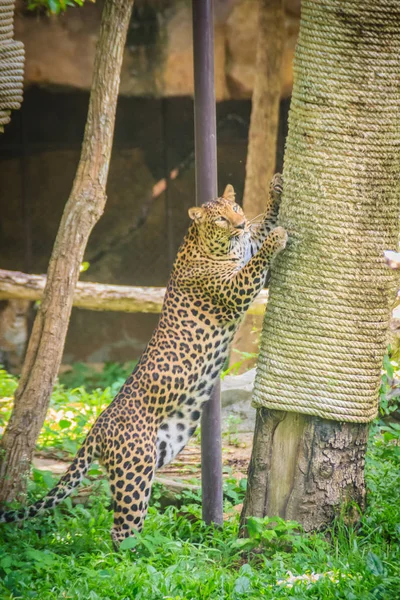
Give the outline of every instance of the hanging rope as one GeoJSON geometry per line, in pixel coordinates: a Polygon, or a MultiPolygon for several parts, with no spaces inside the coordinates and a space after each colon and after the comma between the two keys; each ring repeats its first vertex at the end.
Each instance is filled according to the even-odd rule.
{"type": "Polygon", "coordinates": [[[273,265],[268,306],[263,331],[254,395],[255,406],[314,415],[340,421],[367,422],[376,417],[382,360],[386,347],[391,304],[394,299],[395,274],[385,265],[384,250],[397,247],[399,210],[400,102],[399,69],[400,43],[400,3],[395,0],[303,0],[300,32],[294,66],[295,79],[290,114],[284,173],[285,184],[280,219],[290,236],[288,246],[273,265]]]}
{"type": "Polygon", "coordinates": [[[13,41],[14,25],[14,0],[0,0],[0,132],[4,132],[4,127],[10,120],[10,111],[15,110],[20,108],[23,97],[24,46],[22,42],[13,41]]]}

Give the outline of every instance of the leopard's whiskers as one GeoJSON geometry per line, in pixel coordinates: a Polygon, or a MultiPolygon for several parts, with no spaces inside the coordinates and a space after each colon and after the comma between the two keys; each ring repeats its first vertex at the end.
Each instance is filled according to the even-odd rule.
{"type": "Polygon", "coordinates": [[[263,216],[263,213],[262,213],[258,215],[249,220],[248,219],[248,223],[249,225],[254,224],[254,222],[258,219],[263,216]]]}

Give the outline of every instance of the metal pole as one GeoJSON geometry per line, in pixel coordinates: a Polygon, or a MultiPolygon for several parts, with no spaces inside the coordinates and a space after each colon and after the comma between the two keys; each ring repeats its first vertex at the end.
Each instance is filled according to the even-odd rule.
{"type": "MultiPolygon", "coordinates": [[[[196,162],[196,203],[201,204],[217,197],[216,109],[214,83],[214,39],[213,16],[213,0],[192,0],[193,18],[194,83],[195,156],[196,162]]],[[[202,484],[202,510],[203,520],[207,523],[223,524],[222,468],[221,416],[220,401],[220,383],[218,382],[209,401],[204,408],[201,424],[202,484]]]]}

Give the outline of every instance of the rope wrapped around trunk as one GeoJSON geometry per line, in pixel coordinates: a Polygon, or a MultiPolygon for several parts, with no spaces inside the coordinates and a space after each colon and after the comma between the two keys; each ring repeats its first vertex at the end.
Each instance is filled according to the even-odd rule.
{"type": "Polygon", "coordinates": [[[23,97],[24,51],[24,47],[22,42],[13,41],[14,25],[14,0],[0,0],[0,132],[4,132],[4,127],[10,120],[10,110],[15,110],[20,108],[23,97]]]}
{"type": "Polygon", "coordinates": [[[386,348],[391,305],[394,299],[395,275],[385,264],[384,250],[397,247],[400,188],[400,2],[393,0],[303,0],[300,31],[294,66],[295,79],[291,105],[284,171],[285,184],[279,223],[289,232],[288,248],[277,257],[272,269],[268,307],[264,323],[253,401],[254,406],[308,414],[341,421],[368,422],[376,416],[383,356],[386,348]]]}

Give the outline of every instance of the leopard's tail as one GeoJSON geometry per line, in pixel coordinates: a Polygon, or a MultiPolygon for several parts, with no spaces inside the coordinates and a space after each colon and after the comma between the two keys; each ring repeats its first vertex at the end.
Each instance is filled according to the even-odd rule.
{"type": "Polygon", "coordinates": [[[95,441],[96,435],[92,432],[90,432],[64,476],[59,481],[56,485],[47,495],[30,506],[21,509],[5,511],[0,511],[0,523],[7,523],[24,520],[35,516],[44,510],[53,508],[70,495],[74,489],[80,485],[94,459],[99,456],[99,448],[95,441]]]}

